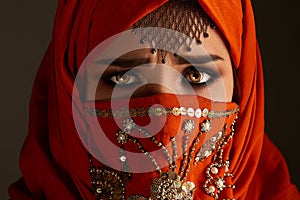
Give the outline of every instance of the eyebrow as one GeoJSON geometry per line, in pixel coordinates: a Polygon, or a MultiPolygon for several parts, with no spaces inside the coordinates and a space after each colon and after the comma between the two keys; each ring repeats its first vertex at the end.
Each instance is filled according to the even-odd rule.
{"type": "Polygon", "coordinates": [[[176,64],[203,64],[215,61],[224,60],[223,58],[219,56],[214,54],[209,54],[211,55],[194,56],[183,56],[185,57],[178,56],[176,64]]]}
{"type": "MultiPolygon", "coordinates": [[[[122,58],[112,59],[108,58],[110,59],[101,59],[96,62],[96,63],[101,64],[116,66],[118,66],[124,68],[131,68],[145,64],[147,64],[151,63],[151,62],[150,58],[122,58]]],[[[224,60],[223,58],[219,56],[214,54],[209,54],[211,55],[193,56],[183,56],[185,57],[178,56],[176,59],[176,64],[181,64],[179,65],[188,64],[203,64],[215,61],[224,60]]]]}
{"type": "Polygon", "coordinates": [[[150,58],[119,58],[115,59],[102,59],[97,61],[96,63],[110,65],[117,66],[125,68],[132,68],[141,65],[151,63],[151,62],[150,58]]]}

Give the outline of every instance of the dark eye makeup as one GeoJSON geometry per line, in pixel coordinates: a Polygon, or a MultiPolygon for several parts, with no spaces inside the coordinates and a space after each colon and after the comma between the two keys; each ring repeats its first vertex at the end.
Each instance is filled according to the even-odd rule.
{"type": "MultiPolygon", "coordinates": [[[[107,85],[111,87],[116,87],[114,86],[123,87],[124,89],[128,88],[128,89],[135,86],[142,85],[147,82],[146,77],[147,76],[143,76],[143,70],[131,68],[132,69],[109,66],[110,69],[105,72],[101,78],[102,81],[107,85]]],[[[180,78],[183,86],[191,85],[194,88],[201,88],[207,86],[212,83],[219,78],[220,74],[216,69],[210,69],[214,67],[200,66],[188,66],[183,69],[182,74],[180,78]]]]}
{"type": "Polygon", "coordinates": [[[182,80],[183,84],[188,84],[195,88],[199,88],[207,86],[211,84],[220,77],[220,74],[218,70],[212,69],[210,69],[214,67],[200,66],[189,66],[184,69],[182,74],[184,79],[182,80]]]}

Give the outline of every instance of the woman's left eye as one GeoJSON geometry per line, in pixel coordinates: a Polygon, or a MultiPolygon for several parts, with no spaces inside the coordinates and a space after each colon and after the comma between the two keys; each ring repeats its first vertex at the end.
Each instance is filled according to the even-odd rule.
{"type": "Polygon", "coordinates": [[[185,78],[190,82],[188,83],[195,84],[205,84],[209,82],[212,79],[212,75],[208,74],[210,73],[204,72],[199,70],[194,67],[189,67],[183,74],[185,78]]]}

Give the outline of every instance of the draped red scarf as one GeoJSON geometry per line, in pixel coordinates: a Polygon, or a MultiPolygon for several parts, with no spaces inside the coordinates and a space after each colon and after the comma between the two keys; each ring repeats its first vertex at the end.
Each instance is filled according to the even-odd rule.
{"type": "MultiPolygon", "coordinates": [[[[94,47],[107,38],[126,29],[143,16],[162,5],[167,0],[122,0],[118,1],[106,0],[77,0],[67,1],[59,0],[53,31],[53,36],[48,49],[42,62],[34,83],[30,104],[29,132],[20,155],[20,166],[23,177],[9,187],[10,199],[94,199],[90,184],[90,178],[87,169],[89,161],[86,150],[79,138],[74,124],[72,112],[72,94],[76,74],[81,64],[88,54],[94,47]]],[[[298,199],[299,195],[297,188],[291,183],[287,167],[283,157],[264,133],[264,99],[262,65],[256,38],[254,19],[250,0],[233,0],[229,1],[205,0],[198,0],[205,11],[213,20],[229,44],[229,48],[233,63],[239,73],[237,79],[241,90],[239,103],[240,111],[236,133],[231,152],[231,167],[234,175],[233,182],[236,186],[234,193],[234,199],[298,199]]],[[[81,104],[79,99],[73,99],[77,105],[81,104]]],[[[86,129],[82,122],[82,130],[86,129]]]]}

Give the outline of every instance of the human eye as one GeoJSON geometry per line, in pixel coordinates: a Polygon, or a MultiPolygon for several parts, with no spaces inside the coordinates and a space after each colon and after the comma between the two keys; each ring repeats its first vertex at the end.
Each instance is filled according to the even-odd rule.
{"type": "Polygon", "coordinates": [[[211,83],[218,77],[218,73],[205,67],[201,67],[189,66],[184,70],[183,75],[186,81],[187,79],[188,83],[195,87],[200,86],[202,86],[200,87],[208,85],[211,83]]]}
{"type": "Polygon", "coordinates": [[[127,87],[132,86],[141,82],[140,74],[137,71],[131,70],[130,71],[120,72],[115,73],[110,75],[108,78],[109,82],[114,85],[127,87]]]}

